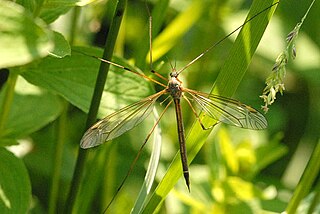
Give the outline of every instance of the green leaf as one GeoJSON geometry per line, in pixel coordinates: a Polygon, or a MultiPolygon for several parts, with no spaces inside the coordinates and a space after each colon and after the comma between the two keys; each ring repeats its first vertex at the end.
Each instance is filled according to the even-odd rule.
{"type": "Polygon", "coordinates": [[[225,128],[221,127],[219,130],[218,136],[217,137],[219,140],[219,149],[221,153],[222,158],[224,159],[225,165],[231,172],[232,174],[236,174],[239,172],[239,168],[240,168],[238,159],[236,154],[236,150],[233,145],[232,146],[231,140],[226,131],[225,128]]]}
{"type": "Polygon", "coordinates": [[[41,1],[35,0],[16,0],[15,3],[20,4],[22,6],[31,13],[36,9],[38,4],[41,1]]]}
{"type": "Polygon", "coordinates": [[[62,15],[66,13],[75,6],[84,6],[90,3],[92,3],[96,1],[97,0],[47,0],[46,2],[45,0],[43,5],[38,5],[38,7],[41,6],[40,18],[41,18],[47,23],[51,23],[61,16],[62,15]]]}
{"type": "MultiPolygon", "coordinates": [[[[297,213],[297,209],[302,200],[310,191],[319,174],[320,170],[320,164],[319,160],[320,154],[320,141],[319,139],[314,149],[310,158],[307,166],[304,171],[303,175],[300,180],[298,184],[295,188],[294,192],[290,200],[286,209],[286,212],[289,214],[297,213]]],[[[319,193],[318,196],[316,197],[319,197],[319,193]]]]}
{"type": "Polygon", "coordinates": [[[67,12],[74,6],[69,4],[67,5],[51,3],[49,0],[48,3],[49,4],[44,4],[39,17],[44,20],[47,24],[49,24],[53,22],[57,19],[62,15],[67,13],[67,12]]]}
{"type": "Polygon", "coordinates": [[[280,133],[276,135],[272,141],[267,144],[257,148],[256,152],[256,156],[257,160],[256,167],[254,171],[256,173],[258,173],[263,169],[269,165],[282,157],[288,152],[288,148],[280,143],[284,135],[280,133]]]}
{"type": "Polygon", "coordinates": [[[58,58],[62,58],[66,56],[70,56],[71,54],[71,48],[68,42],[64,37],[63,35],[57,32],[54,32],[54,41],[55,47],[54,45],[54,50],[50,51],[50,55],[55,57],[58,58]]]}
{"type": "MultiPolygon", "coordinates": [[[[1,138],[6,139],[15,139],[19,137],[25,136],[41,128],[50,122],[56,119],[60,113],[62,109],[61,104],[57,96],[48,93],[42,92],[38,89],[31,85],[21,78],[18,78],[12,105],[10,110],[9,117],[4,127],[1,131],[1,138]]],[[[3,92],[0,95],[0,102],[3,103],[3,92]]]]}
{"type": "MultiPolygon", "coordinates": [[[[245,25],[240,32],[230,53],[215,82],[214,92],[224,96],[230,96],[235,92],[243,77],[259,42],[274,11],[276,7],[276,5],[269,10],[261,14],[245,25]]],[[[166,196],[181,176],[182,174],[180,155],[177,153],[165,175],[157,187],[144,210],[143,213],[150,213],[157,212],[160,208],[162,203],[166,196]]],[[[189,164],[190,164],[198,152],[199,152],[211,131],[203,131],[197,120],[195,121],[187,137],[187,149],[189,164]]],[[[254,1],[248,16],[251,17],[271,5],[275,1],[270,0],[266,1],[254,1]]],[[[208,124],[212,124],[214,122],[207,117],[203,117],[203,123],[209,128],[208,124]]]]}
{"type": "MultiPolygon", "coordinates": [[[[24,69],[22,75],[26,80],[33,84],[40,86],[60,95],[85,112],[88,112],[89,107],[98,70],[100,61],[94,58],[77,52],[73,52],[72,56],[59,59],[48,57],[38,64],[29,67],[24,69]]],[[[143,78],[122,69],[113,67],[109,73],[107,82],[104,90],[103,97],[101,102],[99,115],[104,116],[126,105],[130,104],[143,98],[150,94],[153,91],[148,83],[143,78]]],[[[77,51],[88,54],[92,56],[100,56],[103,50],[91,48],[76,48],[77,51]]],[[[114,58],[115,62],[140,72],[138,69],[127,64],[127,62],[118,58],[114,58]]]]}
{"type": "Polygon", "coordinates": [[[29,177],[23,161],[16,157],[11,153],[4,148],[0,148],[0,175],[1,173],[0,180],[0,213],[27,213],[31,200],[31,187],[29,177]]]}
{"type": "Polygon", "coordinates": [[[39,19],[35,19],[22,7],[12,2],[6,1],[1,1],[0,4],[0,68],[10,67],[15,66],[22,65],[30,62],[34,60],[48,55],[48,52],[52,50],[54,46],[51,37],[52,39],[51,31],[48,30],[46,25],[39,19]]]}

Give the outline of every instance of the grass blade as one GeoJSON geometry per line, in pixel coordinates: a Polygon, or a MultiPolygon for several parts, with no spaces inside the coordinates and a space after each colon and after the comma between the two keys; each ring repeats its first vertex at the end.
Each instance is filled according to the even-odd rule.
{"type": "MultiPolygon", "coordinates": [[[[230,53],[215,82],[212,92],[216,94],[218,91],[221,96],[231,96],[235,92],[243,77],[254,53],[260,41],[270,19],[277,6],[273,6],[269,11],[263,13],[244,26],[238,36],[230,53]]],[[[144,210],[143,213],[150,213],[157,212],[161,206],[162,202],[178,180],[182,174],[179,152],[177,153],[165,175],[157,187],[144,210]]],[[[197,120],[193,125],[187,137],[187,147],[189,162],[190,164],[201,148],[211,131],[203,131],[197,120]]],[[[277,1],[267,0],[269,1],[254,1],[249,13],[248,17],[251,17],[277,1]]],[[[203,121],[206,125],[214,122],[205,116],[204,116],[203,121]]]]}
{"type": "MultiPolygon", "coordinates": [[[[148,197],[155,177],[159,162],[160,158],[161,148],[162,142],[160,125],[158,124],[155,129],[153,134],[154,134],[153,148],[152,151],[149,163],[147,172],[145,178],[145,180],[140,190],[138,197],[132,210],[131,213],[139,213],[142,209],[147,200],[147,196],[148,197]]],[[[155,124],[159,117],[159,116],[156,109],[154,107],[154,116],[155,124]]]]}

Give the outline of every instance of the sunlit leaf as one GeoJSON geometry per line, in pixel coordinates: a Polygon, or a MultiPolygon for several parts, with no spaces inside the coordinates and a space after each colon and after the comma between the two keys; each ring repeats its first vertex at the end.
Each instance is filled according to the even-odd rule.
{"type": "MultiPolygon", "coordinates": [[[[49,93],[43,92],[37,88],[23,80],[23,78],[18,78],[16,86],[16,91],[13,100],[12,106],[9,113],[9,117],[1,132],[0,136],[5,139],[10,138],[14,139],[25,136],[41,128],[56,119],[62,110],[62,106],[58,97],[54,95],[49,93]]],[[[0,95],[0,101],[2,104],[4,96],[2,92],[0,95]]]]}
{"type": "Polygon", "coordinates": [[[27,170],[22,160],[16,157],[10,152],[5,149],[0,147],[0,200],[0,209],[1,213],[27,213],[30,206],[31,200],[31,186],[27,170]]]}
{"type": "MultiPolygon", "coordinates": [[[[95,82],[100,62],[100,60],[75,52],[70,56],[65,57],[62,59],[58,59],[50,57],[43,60],[38,64],[27,67],[22,70],[22,75],[25,79],[33,84],[38,85],[62,96],[75,106],[88,113],[88,111],[92,96],[95,82]]],[[[101,117],[105,116],[114,111],[119,109],[124,106],[140,100],[148,95],[153,91],[148,82],[136,75],[122,69],[111,67],[100,106],[100,111],[99,116],[101,117]]],[[[102,50],[91,48],[77,48],[78,51],[95,56],[99,56],[102,54],[102,50]]],[[[130,66],[124,61],[118,58],[114,58],[114,61],[122,65],[130,66]]],[[[140,71],[136,68],[132,67],[132,69],[140,71]]]]}
{"type": "Polygon", "coordinates": [[[54,32],[54,43],[55,45],[54,50],[50,51],[50,55],[58,58],[62,58],[66,56],[71,55],[71,48],[68,42],[63,36],[63,35],[57,32],[54,32]]]}
{"type": "Polygon", "coordinates": [[[29,12],[19,5],[9,1],[0,1],[0,68],[22,65],[30,62],[36,59],[46,56],[54,48],[54,44],[52,40],[52,33],[48,30],[46,25],[39,19],[34,19],[29,12]]]}

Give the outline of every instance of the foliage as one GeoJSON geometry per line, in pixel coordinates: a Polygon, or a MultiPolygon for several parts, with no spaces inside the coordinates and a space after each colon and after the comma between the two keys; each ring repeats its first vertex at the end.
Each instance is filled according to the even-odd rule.
{"type": "MultiPolygon", "coordinates": [[[[98,41],[105,40],[104,26],[110,26],[117,1],[41,0],[35,1],[0,1],[0,65],[1,69],[0,114],[0,213],[61,213],[65,210],[71,183],[78,174],[80,181],[79,191],[72,207],[74,213],[101,213],[107,206],[126,174],[153,122],[150,118],[136,128],[111,142],[87,151],[79,150],[79,142],[85,129],[85,114],[89,111],[100,64],[98,59],[90,56],[102,57],[103,52],[98,41]],[[73,174],[79,153],[86,153],[83,169],[73,174]]],[[[151,141],[146,145],[126,182],[107,212],[128,213],[134,208],[133,213],[256,213],[278,213],[283,211],[305,213],[318,210],[319,186],[314,180],[319,174],[318,154],[319,126],[319,33],[317,9],[319,5],[315,4],[304,21],[295,40],[296,60],[286,64],[286,93],[276,101],[267,114],[269,128],[264,131],[245,130],[219,125],[215,126],[211,135],[209,131],[203,131],[187,105],[183,106],[184,123],[186,128],[192,187],[189,194],[181,177],[181,166],[178,151],[177,137],[173,111],[169,109],[160,122],[161,130],[157,130],[156,138],[162,136],[162,154],[155,179],[155,183],[149,194],[140,193],[139,201],[135,203],[140,188],[146,191],[143,179],[153,146],[151,141]],[[306,171],[291,200],[283,195],[291,195],[304,171],[306,171]],[[307,163],[314,147],[313,155],[307,168],[307,163]]],[[[252,17],[274,1],[256,1],[250,9],[247,1],[174,1],[160,0],[147,2],[147,8],[144,1],[129,1],[115,45],[113,61],[130,69],[150,76],[148,19],[149,11],[152,15],[153,59],[153,69],[166,76],[171,67],[181,68],[237,27],[242,24],[247,14],[252,17]]],[[[272,64],[277,55],[286,46],[281,42],[306,12],[311,3],[299,2],[281,2],[273,17],[269,10],[256,16],[244,28],[235,41],[233,35],[216,46],[182,73],[183,86],[205,92],[212,91],[224,96],[233,96],[245,103],[256,107],[262,104],[259,95],[264,86],[264,79],[272,69],[272,64]],[[264,34],[268,21],[272,17],[271,25],[264,34]],[[259,41],[260,46],[255,54],[259,41]]],[[[136,75],[112,65],[103,92],[98,114],[99,118],[155,92],[159,88],[136,75]]],[[[216,123],[202,116],[204,123],[212,124],[216,123]]],[[[160,113],[163,108],[160,104],[157,108],[160,113]]]]}

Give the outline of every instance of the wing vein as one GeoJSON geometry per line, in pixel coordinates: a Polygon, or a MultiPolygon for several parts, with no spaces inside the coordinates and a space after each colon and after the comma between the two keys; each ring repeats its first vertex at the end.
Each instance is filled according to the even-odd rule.
{"type": "Polygon", "coordinates": [[[193,99],[192,100],[210,117],[224,123],[235,126],[244,128],[257,130],[260,129],[265,129],[267,126],[267,122],[264,116],[259,112],[253,108],[233,99],[220,96],[216,95],[208,94],[201,92],[195,91],[190,89],[184,88],[183,91],[190,95],[193,99]]]}
{"type": "Polygon", "coordinates": [[[151,112],[156,101],[159,97],[168,92],[165,90],[164,90],[145,98],[142,100],[125,107],[107,116],[95,124],[87,130],[81,140],[80,144],[81,148],[89,148],[97,146],[107,141],[109,141],[117,137],[130,130],[142,122],[151,112]]]}

